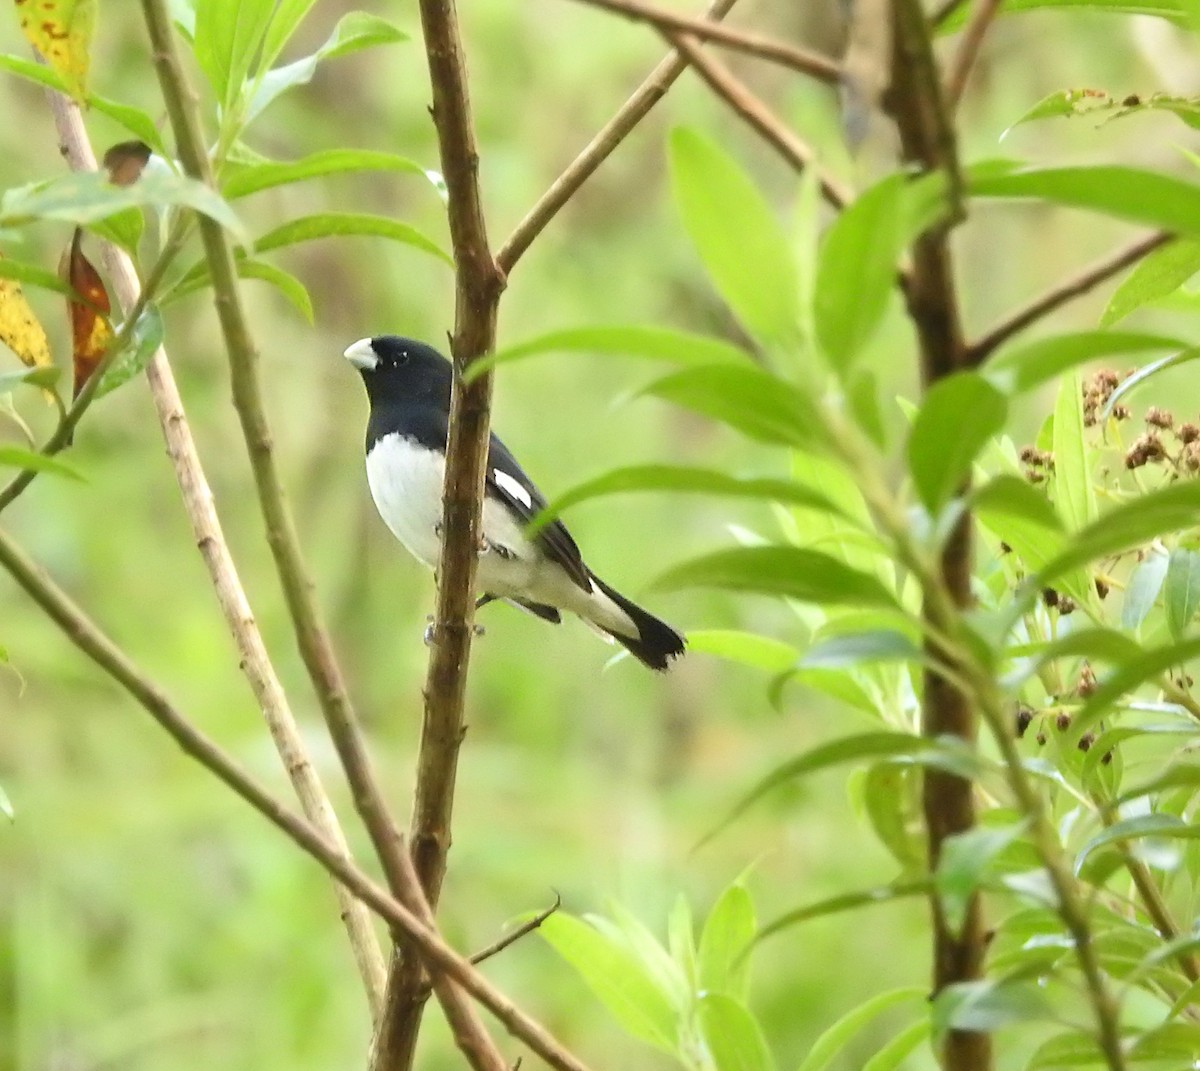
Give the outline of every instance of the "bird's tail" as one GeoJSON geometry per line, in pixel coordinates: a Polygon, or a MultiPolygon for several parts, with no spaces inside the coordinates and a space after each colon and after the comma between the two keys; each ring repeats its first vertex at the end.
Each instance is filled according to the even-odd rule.
{"type": "Polygon", "coordinates": [[[631,654],[648,667],[660,671],[668,669],[670,661],[684,652],[685,638],[665,623],[626,598],[592,574],[592,579],[596,586],[625,613],[637,628],[638,637],[631,637],[597,622],[598,627],[629,650],[631,654]]]}

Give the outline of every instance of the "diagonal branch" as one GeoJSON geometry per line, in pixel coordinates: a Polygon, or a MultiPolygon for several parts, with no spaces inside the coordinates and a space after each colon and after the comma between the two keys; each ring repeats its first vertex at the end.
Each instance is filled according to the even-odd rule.
{"type": "MultiPolygon", "coordinates": [[[[769,107],[755,95],[721,63],[705,53],[697,43],[686,35],[664,29],[663,34],[716,95],[757,132],[797,171],[816,166],[814,152],[773,113],[769,107]]],[[[818,180],[822,196],[833,208],[842,209],[851,199],[851,193],[830,175],[820,172],[818,180]]]]}
{"type": "Polygon", "coordinates": [[[968,364],[978,365],[1010,339],[1074,299],[1087,293],[1175,238],[1173,233],[1161,231],[1146,236],[1116,250],[1071,277],[1056,285],[1002,321],[967,348],[968,364]]]}
{"type": "Polygon", "coordinates": [[[958,48],[950,64],[945,83],[945,93],[949,107],[952,111],[959,104],[987,33],[1004,0],[979,0],[977,5],[964,29],[958,48]]]}
{"type": "MultiPolygon", "coordinates": [[[[558,1071],[588,1071],[587,1067],[538,1023],[527,1016],[458,953],[422,918],[424,901],[404,850],[398,883],[401,893],[394,897],[370,879],[312,825],[274,797],[173,705],[169,699],[48,575],[44,573],[4,531],[0,529],[0,564],[78,648],[123,687],[183,749],[310,855],[391,926],[411,939],[435,974],[435,993],[448,1004],[446,978],[485,1007],[517,1038],[558,1071]]],[[[447,1017],[453,1022],[472,1012],[461,1000],[456,1008],[447,1008],[447,1017]]],[[[506,1065],[496,1059],[472,1064],[480,1071],[498,1071],[506,1065]]],[[[470,1040],[456,1032],[456,1037],[469,1059],[477,1053],[464,1042],[478,1038],[480,1027],[470,1040]]]]}
{"type": "MultiPolygon", "coordinates": [[[[330,801],[308,756],[302,736],[262,638],[216,512],[213,493],[204,472],[165,348],[159,347],[147,366],[147,379],[174,472],[197,545],[207,567],[213,588],[239,653],[239,663],[249,683],[307,819],[346,856],[350,851],[330,801]]],[[[381,1012],[386,965],[366,908],[341,883],[333,884],[357,965],[364,982],[373,1019],[381,1012]]],[[[96,170],[96,161],[78,105],[63,94],[47,92],[64,157],[74,171],[96,170]]],[[[125,251],[106,241],[102,253],[120,305],[128,313],[138,300],[140,288],[135,268],[125,251]]]]}
{"type": "MultiPolygon", "coordinates": [[[[223,228],[207,216],[199,216],[198,225],[214,289],[214,300],[229,360],[233,399],[247,448],[268,541],[282,585],[297,642],[361,816],[392,888],[400,887],[400,835],[386,808],[331,642],[320,616],[275,462],[271,432],[265,416],[257,350],[244,313],[232,251],[223,228]]],[[[197,100],[184,73],[165,0],[141,0],[156,69],[182,165],[188,175],[215,189],[212,170],[200,129],[197,100]]]]}
{"type": "MultiPolygon", "coordinates": [[[[554,182],[520,222],[496,255],[496,261],[502,272],[510,273],[518,260],[559,211],[666,93],[687,66],[687,62],[676,50],[660,62],[614,115],[554,182]]],[[[712,0],[706,12],[706,20],[720,19],[732,8],[736,0],[712,0]]]]}
{"type": "Polygon", "coordinates": [[[649,23],[661,31],[672,30],[721,46],[776,63],[834,86],[840,84],[842,73],[840,64],[825,56],[769,37],[701,19],[693,18],[637,0],[583,0],[588,4],[602,8],[636,21],[649,23]]]}

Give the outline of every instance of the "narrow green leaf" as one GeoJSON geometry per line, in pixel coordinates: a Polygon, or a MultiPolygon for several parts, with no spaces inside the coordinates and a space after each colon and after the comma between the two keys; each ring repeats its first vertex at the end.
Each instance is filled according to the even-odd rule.
{"type": "Polygon", "coordinates": [[[862,1065],[862,1071],[894,1071],[923,1043],[932,1035],[932,1024],[928,1021],[920,1021],[907,1026],[876,1052],[877,1053],[862,1065]]]}
{"type": "Polygon", "coordinates": [[[1030,645],[1019,650],[1011,649],[1005,652],[1008,657],[1024,657],[1029,661],[1014,678],[1005,682],[1014,693],[1043,667],[1060,659],[1073,659],[1086,658],[1095,663],[1121,664],[1137,658],[1143,653],[1142,648],[1131,638],[1113,629],[1098,628],[1075,629],[1052,641],[1030,645]]]}
{"type": "Polygon", "coordinates": [[[1164,371],[1193,361],[1200,357],[1200,347],[1190,347],[1149,363],[1124,379],[1109,396],[1102,414],[1102,419],[1107,420],[1117,402],[1125,400],[1127,395],[1164,371]]]}
{"type": "Polygon", "coordinates": [[[1025,1066],[1025,1071],[1059,1071],[1066,1067],[1103,1066],[1107,1061],[1105,1055],[1093,1035],[1081,1032],[1072,1032],[1052,1036],[1037,1048],[1025,1066]]]}
{"type": "Polygon", "coordinates": [[[911,430],[908,445],[908,463],[919,498],[931,514],[936,514],[955,493],[964,481],[977,454],[988,441],[1002,430],[1008,412],[1005,396],[981,376],[973,372],[959,372],[941,379],[926,394],[911,430]]]}
{"type": "MultiPolygon", "coordinates": [[[[297,277],[275,265],[245,256],[239,256],[234,260],[239,278],[264,281],[275,287],[286,300],[311,324],[314,319],[314,312],[311,299],[307,289],[297,277]]],[[[211,278],[206,260],[201,260],[191,267],[172,287],[160,303],[165,307],[199,290],[211,285],[211,278]]]]}
{"type": "Polygon", "coordinates": [[[0,257],[0,278],[13,279],[25,285],[31,285],[65,295],[72,294],[71,287],[56,274],[37,265],[11,259],[7,257],[0,257]]]}
{"type": "Polygon", "coordinates": [[[1168,626],[1174,638],[1181,638],[1194,617],[1200,604],[1200,553],[1185,548],[1177,548],[1170,553],[1164,589],[1164,604],[1168,626]]]}
{"type": "Polygon", "coordinates": [[[1020,518],[1050,530],[1062,530],[1062,520],[1045,495],[1020,477],[1005,473],[994,477],[986,483],[972,491],[970,498],[972,508],[991,514],[1020,518]]]}
{"type": "MultiPolygon", "coordinates": [[[[1181,787],[1200,787],[1200,767],[1187,764],[1181,764],[1170,767],[1163,773],[1120,794],[1113,802],[1113,806],[1119,806],[1136,798],[1153,795],[1181,787]]],[[[1110,749],[1109,742],[1123,728],[1128,729],[1130,735],[1144,735],[1132,727],[1119,727],[1101,735],[1092,749],[1100,756],[1110,749]]],[[[1187,727],[1173,727],[1178,735],[1190,735],[1187,727]]]]}
{"type": "Polygon", "coordinates": [[[998,388],[1011,394],[1023,393],[1055,378],[1063,372],[1090,361],[1121,354],[1184,348],[1186,344],[1177,338],[1155,334],[1118,331],[1088,331],[1052,336],[1021,345],[1003,348],[983,366],[983,375],[998,388]]]}
{"type": "MultiPolygon", "coordinates": [[[[0,784],[0,811],[10,822],[15,821],[15,812],[10,798],[4,789],[0,784]]],[[[6,659],[0,658],[1,661],[6,659]]]]}
{"type": "Polygon", "coordinates": [[[668,998],[650,976],[642,963],[631,952],[580,919],[558,912],[546,919],[537,931],[578,973],[623,1028],[632,1035],[670,1054],[674,1052],[677,1029],[675,1013],[668,998]]]}
{"type": "Polygon", "coordinates": [[[718,1071],[772,1071],[775,1065],[762,1031],[757,1021],[740,1001],[722,993],[705,993],[698,1002],[699,1021],[706,1044],[718,1071]]]}
{"type": "Polygon", "coordinates": [[[1024,822],[1002,827],[980,827],[948,837],[943,842],[935,877],[935,886],[949,929],[955,934],[959,933],[965,921],[970,900],[990,873],[995,859],[1025,832],[1024,822]]]}
{"type": "Polygon", "coordinates": [[[1160,813],[1143,815],[1118,822],[1095,835],[1081,848],[1076,857],[1074,870],[1077,875],[1088,858],[1099,849],[1113,843],[1151,838],[1162,839],[1200,839],[1200,825],[1189,824],[1174,816],[1160,813]]]}
{"type": "Polygon", "coordinates": [[[818,604],[895,608],[895,597],[873,576],[860,572],[821,552],[790,546],[769,545],[734,548],[713,553],[676,566],[657,580],[654,586],[660,590],[675,590],[687,587],[707,587],[785,597],[818,604]]]}
{"type": "Polygon", "coordinates": [[[145,143],[159,156],[165,158],[169,155],[157,126],[149,115],[141,109],[90,93],[87,101],[91,110],[107,116],[122,126],[139,140],[145,143]]]}
{"type": "Polygon", "coordinates": [[[1086,209],[1188,235],[1200,234],[1200,187],[1160,173],[1122,166],[1083,166],[1055,168],[1020,168],[1002,172],[990,168],[986,173],[972,172],[968,179],[969,190],[974,196],[1031,199],[1086,209]]]}
{"type": "Polygon", "coordinates": [[[411,246],[436,257],[453,266],[452,258],[434,242],[412,227],[399,221],[365,213],[324,213],[297,218],[281,225],[255,241],[254,249],[257,254],[307,241],[334,236],[365,236],[380,237],[411,246]]]}
{"type": "Polygon", "coordinates": [[[411,160],[392,153],[366,150],[334,149],[315,153],[295,161],[262,163],[233,169],[222,184],[222,193],[230,201],[270,188],[333,174],[368,171],[388,171],[426,175],[426,170],[411,160]]]}
{"type": "Polygon", "coordinates": [[[753,902],[749,893],[739,881],[726,888],[714,906],[705,923],[698,950],[699,983],[703,991],[722,994],[740,1000],[746,1000],[748,988],[749,958],[743,955],[755,936],[756,920],[753,902]]]}
{"type": "Polygon", "coordinates": [[[689,654],[707,654],[771,673],[780,673],[795,663],[799,653],[791,645],[772,638],[735,630],[689,630],[687,637],[689,654]]]}
{"type": "Polygon", "coordinates": [[[750,333],[768,346],[791,344],[798,338],[799,292],[796,263],[780,225],[753,182],[730,156],[714,142],[691,130],[677,127],[671,134],[670,149],[673,192],[686,229],[718,292],[750,333]]]}
{"type": "Polygon", "coordinates": [[[885,991],[870,998],[841,1017],[823,1032],[812,1045],[797,1071],[823,1071],[846,1046],[850,1039],[869,1022],[884,1012],[901,1005],[912,1003],[918,1004],[927,998],[927,991],[915,986],[885,991]]]}
{"type": "Polygon", "coordinates": [[[61,375],[61,370],[55,366],[39,366],[37,367],[23,368],[0,374],[0,395],[8,394],[20,385],[25,384],[51,390],[61,375]]]}
{"type": "Polygon", "coordinates": [[[314,4],[315,0],[281,0],[275,6],[275,11],[264,36],[258,63],[259,70],[272,65],[284,47],[314,4]]]}
{"type": "Polygon", "coordinates": [[[907,635],[893,630],[881,629],[847,633],[820,641],[807,650],[798,664],[799,668],[843,669],[868,663],[895,661],[919,661],[923,659],[922,652],[907,635]]]}
{"type": "Polygon", "coordinates": [[[700,988],[693,920],[690,905],[685,894],[679,893],[668,916],[668,946],[672,959],[682,968],[688,994],[697,992],[700,988]]]}
{"type": "Polygon", "coordinates": [[[816,332],[822,347],[836,369],[843,375],[878,328],[895,287],[898,260],[906,236],[904,222],[906,212],[905,191],[911,176],[895,173],[860,194],[836,219],[827,232],[820,248],[815,295],[816,332]]]}
{"type": "Polygon", "coordinates": [[[1041,100],[1012,125],[1009,130],[1027,122],[1057,117],[1070,118],[1085,116],[1103,123],[1155,111],[1172,113],[1193,129],[1200,125],[1200,105],[1195,98],[1173,96],[1163,93],[1156,93],[1145,96],[1115,97],[1106,92],[1092,88],[1061,90],[1041,100]]]}
{"type": "Polygon", "coordinates": [[[1014,1023],[1050,1018],[1053,1010],[1035,983],[1012,982],[1004,980],[987,979],[975,982],[956,983],[942,989],[934,999],[932,1013],[934,1038],[939,1038],[952,1029],[989,1032],[1014,1023]]]}
{"type": "MultiPolygon", "coordinates": [[[[759,928],[754,940],[756,944],[775,934],[809,920],[903,898],[927,895],[933,888],[932,879],[924,878],[913,880],[896,882],[892,884],[837,896],[792,910],[759,928]]],[[[917,996],[918,990],[914,988],[911,992],[917,996]]]]}
{"type": "Polygon", "coordinates": [[[572,506],[599,497],[628,492],[649,491],[702,494],[717,497],[740,497],[833,511],[837,508],[821,494],[794,481],[771,478],[739,478],[720,471],[665,465],[645,465],[612,470],[582,483],[559,495],[529,523],[526,533],[531,535],[572,506]]]}
{"type": "Polygon", "coordinates": [[[1100,318],[1100,326],[1106,327],[1117,322],[1147,303],[1175,292],[1200,270],[1200,239],[1179,238],[1150,253],[1139,262],[1114,292],[1100,318]]]}
{"type": "Polygon", "coordinates": [[[134,327],[128,344],[122,353],[115,357],[104,373],[96,391],[97,398],[111,392],[141,373],[163,341],[164,327],[161,315],[155,305],[149,304],[144,310],[134,327]]]}
{"type": "Polygon", "coordinates": [[[1079,530],[1096,519],[1097,511],[1088,450],[1085,442],[1082,407],[1082,389],[1078,373],[1062,377],[1056,403],[1053,426],[1053,448],[1055,463],[1054,485],[1056,510],[1063,516],[1070,531],[1079,530]]]}
{"type": "Polygon", "coordinates": [[[0,466],[5,466],[63,476],[78,481],[85,479],[77,469],[53,457],[12,445],[0,445],[0,466]]]}
{"type": "Polygon", "coordinates": [[[823,450],[827,445],[816,405],[802,390],[771,374],[750,366],[723,364],[682,370],[651,383],[641,393],[659,397],[729,425],[746,436],[764,442],[823,450]]]}
{"type": "Polygon", "coordinates": [[[272,14],[273,0],[207,0],[195,8],[194,51],[198,62],[223,109],[228,111],[236,97],[247,74],[272,14]]]}
{"type": "Polygon", "coordinates": [[[555,331],[499,350],[473,362],[464,377],[467,384],[496,365],[535,355],[558,352],[577,352],[670,361],[688,365],[702,365],[723,363],[742,364],[747,363],[749,354],[721,340],[671,329],[641,326],[596,326],[555,331]]]}
{"type": "Polygon", "coordinates": [[[1136,630],[1154,606],[1167,574],[1169,561],[1166,550],[1159,544],[1154,544],[1130,574],[1123,597],[1121,616],[1121,627],[1131,631],[1136,630]]]}

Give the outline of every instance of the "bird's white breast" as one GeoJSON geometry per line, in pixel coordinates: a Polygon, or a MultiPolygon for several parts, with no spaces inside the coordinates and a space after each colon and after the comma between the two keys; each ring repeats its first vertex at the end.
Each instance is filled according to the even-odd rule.
{"type": "Polygon", "coordinates": [[[397,433],[392,433],[378,440],[367,454],[366,465],[369,488],[380,515],[394,535],[416,557],[430,567],[436,567],[440,553],[438,530],[442,517],[442,499],[445,465],[443,455],[397,433]]]}

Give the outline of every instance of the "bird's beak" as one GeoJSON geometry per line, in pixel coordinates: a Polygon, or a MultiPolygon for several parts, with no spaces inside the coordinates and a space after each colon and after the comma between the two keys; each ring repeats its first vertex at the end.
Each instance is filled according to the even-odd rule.
{"type": "Polygon", "coordinates": [[[375,369],[380,361],[375,351],[370,338],[365,338],[357,341],[345,350],[343,356],[358,369],[366,371],[375,369]]]}

